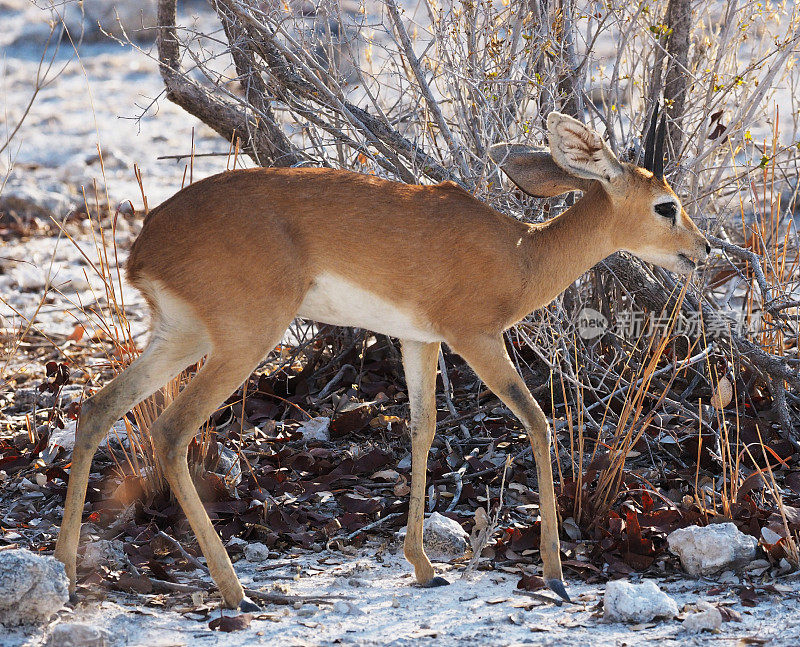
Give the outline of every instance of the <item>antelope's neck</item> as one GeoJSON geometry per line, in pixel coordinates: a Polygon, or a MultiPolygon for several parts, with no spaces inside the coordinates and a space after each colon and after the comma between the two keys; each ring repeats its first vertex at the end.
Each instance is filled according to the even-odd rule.
{"type": "Polygon", "coordinates": [[[577,203],[560,215],[544,223],[531,226],[527,243],[530,280],[525,287],[522,300],[527,308],[525,315],[548,304],[589,269],[616,251],[611,213],[612,204],[600,187],[592,187],[577,203]]]}

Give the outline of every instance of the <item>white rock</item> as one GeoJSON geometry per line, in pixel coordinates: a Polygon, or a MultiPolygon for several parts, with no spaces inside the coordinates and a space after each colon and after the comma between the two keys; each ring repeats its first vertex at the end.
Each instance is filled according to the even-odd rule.
{"type": "Polygon", "coordinates": [[[366,615],[364,611],[352,603],[344,600],[339,600],[333,604],[333,611],[338,614],[344,615],[361,616],[366,615]]]}
{"type": "Polygon", "coordinates": [[[645,580],[639,584],[633,584],[623,580],[608,581],[605,592],[604,601],[604,617],[609,621],[639,623],[648,622],[656,618],[662,618],[673,619],[678,613],[677,603],[659,588],[653,580],[645,580]]]}
{"type": "Polygon", "coordinates": [[[0,623],[8,626],[37,623],[46,621],[66,603],[69,597],[68,588],[68,581],[63,564],[52,557],[35,554],[25,549],[0,550],[0,623]]]}
{"type": "Polygon", "coordinates": [[[243,551],[246,559],[251,562],[259,562],[267,560],[269,556],[269,548],[262,543],[256,542],[254,543],[250,543],[245,546],[243,551]]]}
{"type": "Polygon", "coordinates": [[[678,556],[685,571],[694,576],[701,576],[713,574],[723,570],[742,566],[753,560],[756,556],[757,540],[753,537],[740,532],[733,523],[721,523],[703,527],[693,526],[676,530],[668,535],[668,544],[670,551],[678,556]]]}
{"type": "Polygon", "coordinates": [[[330,441],[330,427],[331,419],[327,417],[316,417],[308,421],[302,426],[299,429],[305,440],[311,440],[330,441]]]}
{"type": "Polygon", "coordinates": [[[101,566],[105,566],[111,569],[119,569],[126,565],[126,561],[122,542],[118,540],[97,540],[89,543],[85,545],[83,556],[80,563],[83,568],[90,569],[95,569],[101,566]]]}
{"type": "MultiPolygon", "coordinates": [[[[71,420],[65,422],[64,429],[57,429],[52,431],[48,441],[48,451],[55,453],[56,446],[63,448],[69,455],[73,451],[75,443],[75,438],[77,426],[77,421],[71,420]]],[[[102,451],[109,447],[113,450],[126,449],[130,449],[130,443],[126,423],[124,420],[118,420],[113,426],[104,439],[100,442],[99,449],[102,451]]],[[[137,429],[133,426],[134,431],[137,429]]]]}
{"type": "MultiPolygon", "coordinates": [[[[437,561],[449,561],[463,556],[467,549],[469,536],[464,530],[459,523],[434,511],[423,523],[423,542],[426,553],[430,559],[437,561]]],[[[397,534],[398,538],[404,539],[408,528],[404,527],[397,534]]]]}
{"type": "Polygon", "coordinates": [[[310,604],[303,604],[297,611],[297,615],[300,617],[311,617],[316,614],[318,610],[317,606],[310,604]]]}
{"type": "Polygon", "coordinates": [[[96,627],[90,625],[79,623],[60,623],[53,627],[47,640],[46,647],[105,647],[107,643],[107,639],[106,632],[96,627]]]}
{"type": "Polygon", "coordinates": [[[71,420],[66,422],[64,429],[54,429],[51,433],[48,440],[48,449],[55,449],[56,446],[61,447],[70,453],[74,450],[76,429],[77,421],[71,420]]]}
{"type": "Polygon", "coordinates": [[[698,633],[702,631],[716,631],[721,628],[722,620],[722,616],[720,612],[717,608],[711,608],[698,613],[694,613],[686,617],[682,623],[685,631],[694,633],[698,633]]]}
{"type": "Polygon", "coordinates": [[[238,453],[222,445],[218,445],[219,451],[219,461],[215,470],[225,481],[229,488],[233,488],[241,482],[242,478],[242,469],[238,453]]]}

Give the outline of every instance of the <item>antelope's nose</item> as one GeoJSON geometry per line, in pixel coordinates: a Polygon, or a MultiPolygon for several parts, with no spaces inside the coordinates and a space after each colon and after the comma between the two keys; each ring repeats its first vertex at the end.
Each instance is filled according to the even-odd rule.
{"type": "Polygon", "coordinates": [[[706,253],[708,256],[711,252],[711,246],[707,241],[705,246],[706,250],[706,253]]]}

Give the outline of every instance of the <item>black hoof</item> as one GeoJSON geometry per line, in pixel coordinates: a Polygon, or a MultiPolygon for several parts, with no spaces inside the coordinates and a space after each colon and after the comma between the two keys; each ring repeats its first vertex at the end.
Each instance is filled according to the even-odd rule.
{"type": "Polygon", "coordinates": [[[247,613],[259,613],[261,610],[261,608],[247,597],[243,597],[239,604],[238,608],[240,612],[247,613]]]}
{"type": "Polygon", "coordinates": [[[76,592],[75,593],[74,591],[69,593],[69,602],[73,605],[77,605],[80,599],[76,592]]]}
{"type": "Polygon", "coordinates": [[[446,586],[450,584],[448,580],[440,576],[435,576],[428,582],[421,586],[425,588],[431,588],[435,587],[446,586]]]}
{"type": "Polygon", "coordinates": [[[568,603],[572,603],[572,602],[565,588],[563,581],[556,578],[546,579],[547,586],[561,598],[568,603]]]}

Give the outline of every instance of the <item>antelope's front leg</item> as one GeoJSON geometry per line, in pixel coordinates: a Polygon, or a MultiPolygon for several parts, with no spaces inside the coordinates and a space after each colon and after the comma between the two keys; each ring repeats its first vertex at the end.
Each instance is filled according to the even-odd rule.
{"type": "Polygon", "coordinates": [[[412,474],[407,529],[404,545],[404,555],[414,567],[417,581],[422,586],[436,586],[449,584],[443,577],[436,577],[433,567],[424,550],[423,541],[424,504],[428,455],[435,432],[436,416],[435,390],[436,386],[436,370],[440,347],[440,343],[426,343],[411,341],[402,341],[403,362],[410,406],[410,424],[412,440],[412,474]]]}
{"type": "Polygon", "coordinates": [[[540,499],[541,529],[541,540],[540,549],[543,565],[543,575],[549,587],[566,601],[570,601],[563,582],[555,496],[550,453],[550,429],[546,418],[508,356],[502,336],[481,337],[462,340],[451,347],[466,360],[489,389],[503,401],[522,422],[530,439],[536,464],[540,499]]]}

